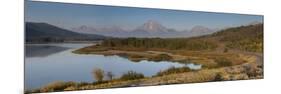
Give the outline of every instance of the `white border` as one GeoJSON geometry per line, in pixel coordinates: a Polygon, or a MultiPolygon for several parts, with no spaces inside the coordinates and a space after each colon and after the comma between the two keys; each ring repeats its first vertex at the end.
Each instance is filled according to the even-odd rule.
{"type": "MultiPolygon", "coordinates": [[[[155,86],[145,87],[127,88],[91,90],[68,92],[57,92],[54,94],[94,94],[155,94],[159,93],[164,94],[265,94],[270,93],[279,94],[281,74],[280,76],[281,68],[280,56],[281,49],[280,42],[281,38],[280,21],[280,6],[278,0],[47,0],[50,1],[57,1],[70,2],[88,4],[113,5],[118,6],[126,6],[141,7],[154,8],[171,9],[190,10],[214,12],[236,13],[251,14],[260,14],[264,15],[265,30],[264,28],[265,37],[265,79],[261,80],[235,81],[190,84],[155,86]]],[[[23,0],[1,0],[0,7],[1,15],[0,19],[1,23],[0,49],[1,57],[0,68],[1,94],[14,94],[23,93],[23,29],[23,0]]]]}

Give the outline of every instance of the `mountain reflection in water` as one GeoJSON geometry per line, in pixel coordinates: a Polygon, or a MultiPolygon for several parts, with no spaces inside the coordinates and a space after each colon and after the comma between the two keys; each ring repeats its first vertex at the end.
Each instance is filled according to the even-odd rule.
{"type": "Polygon", "coordinates": [[[61,52],[65,50],[69,49],[71,48],[65,47],[54,46],[46,45],[34,45],[30,46],[32,45],[27,45],[25,49],[26,49],[25,52],[26,50],[25,55],[27,57],[46,57],[53,54],[61,52]]]}

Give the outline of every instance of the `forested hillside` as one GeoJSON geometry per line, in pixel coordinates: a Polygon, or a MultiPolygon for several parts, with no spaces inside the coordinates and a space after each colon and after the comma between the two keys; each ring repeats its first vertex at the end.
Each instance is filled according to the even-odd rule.
{"type": "Polygon", "coordinates": [[[73,41],[85,41],[100,40],[105,38],[106,37],[98,35],[92,34],[83,34],[75,32],[58,27],[47,23],[42,23],[26,22],[26,26],[25,31],[26,41],[29,42],[56,42],[73,41]]]}
{"type": "Polygon", "coordinates": [[[218,47],[218,45],[222,45],[226,49],[236,49],[245,51],[258,52],[262,52],[263,42],[263,24],[256,24],[258,25],[253,25],[237,27],[226,29],[210,35],[200,36],[201,37],[185,38],[120,38],[108,39],[103,42],[100,46],[108,47],[125,48],[134,48],[151,49],[155,49],[159,48],[159,49],[180,50],[180,49],[187,50],[212,50],[218,47]]]}
{"type": "Polygon", "coordinates": [[[243,26],[239,27],[226,29],[216,33],[211,36],[218,37],[219,37],[219,41],[225,43],[228,48],[238,49],[247,51],[256,52],[262,52],[263,44],[263,24],[259,24],[255,25],[243,26]]]}

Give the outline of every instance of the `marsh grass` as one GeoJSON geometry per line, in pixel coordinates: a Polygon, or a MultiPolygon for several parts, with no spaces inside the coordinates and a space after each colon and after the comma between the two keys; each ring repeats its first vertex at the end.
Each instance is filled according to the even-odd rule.
{"type": "Polygon", "coordinates": [[[169,55],[165,54],[160,54],[153,57],[151,57],[147,60],[154,61],[169,61],[173,59],[174,58],[169,55]]]}
{"type": "Polygon", "coordinates": [[[40,92],[52,92],[64,90],[66,88],[70,86],[74,86],[78,85],[74,82],[66,82],[60,81],[57,81],[53,82],[47,85],[40,89],[40,92]]]}
{"type": "Polygon", "coordinates": [[[227,58],[219,57],[221,58],[216,58],[215,61],[217,63],[217,67],[223,67],[232,66],[232,62],[227,58]]]}

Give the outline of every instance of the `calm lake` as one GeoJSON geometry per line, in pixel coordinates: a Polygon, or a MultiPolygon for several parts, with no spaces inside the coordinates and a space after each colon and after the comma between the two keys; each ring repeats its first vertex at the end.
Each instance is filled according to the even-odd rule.
{"type": "Polygon", "coordinates": [[[187,66],[194,69],[200,69],[202,65],[196,65],[191,63],[185,65],[174,62],[170,62],[166,61],[156,62],[144,60],[137,62],[131,61],[123,57],[115,56],[107,56],[90,54],[86,55],[82,54],[75,54],[71,51],[88,46],[94,44],[83,44],[75,43],[77,44],[69,43],[65,43],[63,44],[26,44],[25,66],[25,89],[31,89],[38,88],[47,84],[54,81],[64,81],[87,82],[91,82],[95,81],[91,74],[92,70],[96,68],[100,68],[107,72],[111,72],[115,75],[114,78],[117,78],[128,71],[132,70],[143,74],[148,77],[154,75],[161,70],[164,70],[172,66],[177,67],[187,66]]]}

